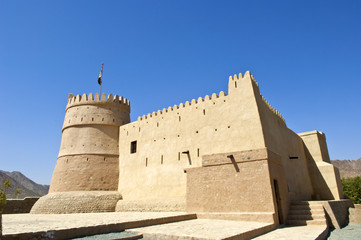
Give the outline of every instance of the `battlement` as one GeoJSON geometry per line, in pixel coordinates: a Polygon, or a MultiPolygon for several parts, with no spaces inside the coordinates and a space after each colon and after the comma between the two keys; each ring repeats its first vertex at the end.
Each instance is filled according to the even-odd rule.
{"type": "Polygon", "coordinates": [[[236,74],[232,77],[233,76],[229,76],[230,87],[231,86],[237,86],[234,82],[245,79],[251,79],[258,91],[257,91],[259,94],[263,102],[268,108],[271,112],[272,112],[278,117],[285,123],[285,119],[283,117],[277,110],[273,108],[263,96],[264,95],[260,94],[259,88],[259,84],[258,83],[250,72],[251,71],[247,71],[243,76],[240,72],[238,76],[236,74]]]}
{"type": "Polygon", "coordinates": [[[141,120],[147,119],[164,114],[171,112],[178,109],[181,109],[196,105],[200,103],[214,100],[220,98],[226,97],[227,95],[225,92],[221,91],[218,95],[215,93],[212,94],[211,97],[208,95],[207,94],[204,98],[200,97],[199,96],[198,100],[192,99],[191,102],[187,101],[185,103],[181,103],[178,105],[174,105],[173,107],[169,106],[166,110],[166,108],[163,108],[163,110],[159,110],[150,114],[150,113],[146,115],[140,116],[138,117],[138,121],[141,120]]]}
{"type": "Polygon", "coordinates": [[[261,97],[263,101],[269,109],[271,111],[285,123],[285,120],[281,114],[269,104],[267,100],[261,95],[261,97]]]}
{"type": "Polygon", "coordinates": [[[235,74],[232,78],[232,76],[229,76],[229,81],[232,82],[230,81],[235,81],[245,79],[251,79],[257,86],[258,88],[258,83],[253,76],[254,75],[251,75],[250,71],[246,71],[246,72],[243,76],[242,73],[239,73],[239,75],[235,74]]]}
{"type": "Polygon", "coordinates": [[[73,94],[69,94],[68,101],[66,109],[68,109],[75,106],[84,105],[104,105],[108,106],[121,107],[126,108],[129,112],[130,110],[130,101],[125,98],[121,96],[109,94],[107,98],[106,93],[103,93],[101,99],[99,93],[96,93],[95,96],[91,93],[89,93],[89,95],[84,94],[82,95],[83,96],[79,95],[74,96],[73,94]]]}

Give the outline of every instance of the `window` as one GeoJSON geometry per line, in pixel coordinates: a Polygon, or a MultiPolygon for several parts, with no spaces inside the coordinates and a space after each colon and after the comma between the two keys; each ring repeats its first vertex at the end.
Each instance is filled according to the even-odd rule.
{"type": "Polygon", "coordinates": [[[133,141],[132,143],[131,141],[131,147],[130,152],[131,154],[136,153],[137,147],[137,141],[133,141]]]}

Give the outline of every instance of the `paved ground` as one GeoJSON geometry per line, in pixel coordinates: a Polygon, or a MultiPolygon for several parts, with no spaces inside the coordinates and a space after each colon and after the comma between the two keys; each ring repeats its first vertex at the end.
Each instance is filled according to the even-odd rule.
{"type": "Polygon", "coordinates": [[[329,237],[327,238],[330,240],[354,240],[361,239],[361,224],[355,224],[353,225],[348,225],[345,227],[341,229],[336,229],[332,231],[331,232],[329,237]]]}
{"type": "Polygon", "coordinates": [[[275,230],[266,234],[260,236],[256,238],[253,239],[258,240],[291,240],[289,239],[296,240],[313,240],[317,238],[319,236],[325,231],[326,231],[326,225],[322,226],[282,226],[275,230]]]}
{"type": "MultiPolygon", "coordinates": [[[[94,213],[72,214],[3,214],[3,234],[16,234],[28,232],[33,232],[66,229],[122,223],[123,222],[138,221],[175,216],[181,216],[185,213],[173,212],[123,212],[119,213],[94,213]]],[[[246,222],[209,219],[196,219],[184,221],[138,228],[130,229],[128,231],[145,233],[144,239],[147,234],[157,234],[168,239],[167,235],[177,236],[184,239],[200,238],[201,239],[219,239],[228,237],[259,228],[267,227],[270,224],[255,222],[246,222]]],[[[317,238],[324,230],[326,226],[309,226],[289,227],[280,228],[256,238],[256,240],[265,240],[300,239],[304,240],[317,238]]],[[[349,225],[341,229],[336,229],[331,232],[328,238],[330,240],[350,240],[361,239],[361,225],[349,225]]],[[[112,233],[108,235],[98,235],[98,238],[88,238],[91,239],[106,239],[107,236],[112,237],[112,233]]],[[[123,235],[128,233],[122,232],[123,235]]]]}
{"type": "Polygon", "coordinates": [[[125,222],[143,220],[173,216],[179,216],[187,213],[175,212],[119,212],[121,213],[112,212],[110,213],[91,213],[69,214],[3,214],[3,235],[12,234],[54,230],[74,228],[93,226],[125,222]]]}
{"type": "Polygon", "coordinates": [[[146,227],[130,229],[126,231],[129,231],[143,234],[144,238],[149,238],[152,236],[157,236],[157,239],[222,239],[227,238],[251,231],[252,230],[259,229],[272,225],[268,223],[251,222],[237,221],[221,220],[211,219],[195,219],[186,221],[165,224],[146,227]]]}

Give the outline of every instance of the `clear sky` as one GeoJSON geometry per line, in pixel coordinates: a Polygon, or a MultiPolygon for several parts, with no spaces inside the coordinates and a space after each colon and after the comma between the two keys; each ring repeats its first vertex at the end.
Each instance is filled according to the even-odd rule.
{"type": "Polygon", "coordinates": [[[101,65],[104,61],[103,92],[121,95],[131,100],[131,118],[133,122],[139,116],[187,101],[222,91],[227,92],[228,76],[249,70],[259,83],[261,92],[272,106],[284,116],[287,126],[297,133],[314,130],[325,131],[331,159],[357,159],[361,157],[361,93],[361,1],[268,1],[183,1],[141,1],[137,0],[121,1],[91,1],[87,0],[67,1],[20,1],[0,0],[0,169],[10,171],[20,171],[38,183],[49,184],[56,162],[61,140],[61,133],[68,93],[80,94],[100,91],[97,79],[101,65]]]}

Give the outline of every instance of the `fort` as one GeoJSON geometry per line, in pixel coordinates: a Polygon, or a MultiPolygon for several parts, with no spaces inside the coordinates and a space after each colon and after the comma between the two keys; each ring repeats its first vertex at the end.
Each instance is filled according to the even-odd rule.
{"type": "MultiPolygon", "coordinates": [[[[32,214],[41,213],[122,212],[129,211],[157,212],[182,211],[197,213],[198,217],[264,222],[297,224],[297,220],[292,218],[294,204],[316,200],[326,206],[329,200],[341,200],[343,196],[338,169],[330,163],[325,134],[317,131],[296,134],[288,128],[282,115],[269,104],[261,94],[258,84],[249,71],[244,74],[229,76],[228,93],[222,92],[189,101],[139,117],[136,121],[130,123],[130,102],[125,98],[110,94],[69,95],[63,127],[61,144],[48,195],[39,199],[31,210],[32,214]]],[[[317,218],[305,219],[317,223],[317,218]]]]}

